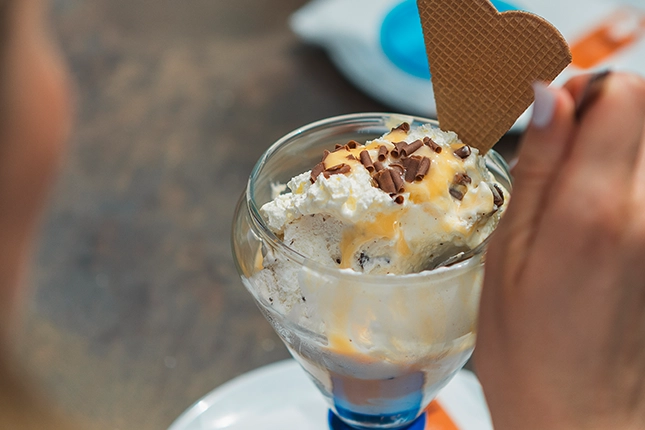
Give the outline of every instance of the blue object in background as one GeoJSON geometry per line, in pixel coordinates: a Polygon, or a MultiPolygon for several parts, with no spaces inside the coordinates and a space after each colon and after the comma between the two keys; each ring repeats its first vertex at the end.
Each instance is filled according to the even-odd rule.
{"type": "MultiPolygon", "coordinates": [[[[389,60],[402,70],[414,76],[429,80],[430,74],[426,53],[424,39],[417,6],[415,0],[405,0],[390,11],[386,16],[381,27],[380,37],[381,47],[389,60]]],[[[490,0],[499,12],[511,11],[520,9],[502,0],[490,0]]]]}

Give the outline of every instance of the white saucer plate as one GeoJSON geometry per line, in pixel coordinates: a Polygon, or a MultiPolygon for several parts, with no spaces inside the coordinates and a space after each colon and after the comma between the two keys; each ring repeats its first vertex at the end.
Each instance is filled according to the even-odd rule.
{"type": "MultiPolygon", "coordinates": [[[[167,430],[329,430],[327,422],[328,407],[321,394],[298,364],[293,360],[286,360],[265,366],[240,376],[222,385],[205,396],[188,409],[167,430]]],[[[474,374],[463,369],[455,377],[440,393],[437,400],[461,430],[493,430],[481,388],[474,374]]]]}

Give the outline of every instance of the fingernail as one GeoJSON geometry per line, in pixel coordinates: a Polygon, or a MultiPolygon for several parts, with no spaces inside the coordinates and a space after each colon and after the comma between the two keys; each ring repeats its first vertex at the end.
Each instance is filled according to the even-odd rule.
{"type": "Polygon", "coordinates": [[[510,171],[514,170],[519,160],[519,158],[520,157],[516,156],[510,160],[508,164],[509,168],[510,171]]]}
{"type": "Polygon", "coordinates": [[[550,90],[546,84],[542,82],[536,82],[532,84],[534,91],[534,103],[531,121],[532,125],[538,128],[544,128],[550,124],[555,110],[556,102],[556,96],[554,92],[550,90]]]}
{"type": "Polygon", "coordinates": [[[595,101],[599,96],[602,90],[604,82],[611,72],[611,70],[603,70],[592,75],[586,85],[579,99],[576,104],[575,113],[575,118],[579,122],[586,111],[595,101]]]}

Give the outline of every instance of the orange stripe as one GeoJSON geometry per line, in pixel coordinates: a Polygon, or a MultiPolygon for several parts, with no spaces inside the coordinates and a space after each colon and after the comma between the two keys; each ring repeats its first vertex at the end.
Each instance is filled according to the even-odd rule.
{"type": "Polygon", "coordinates": [[[645,16],[632,9],[622,9],[617,11],[609,16],[602,22],[598,24],[585,35],[578,40],[571,44],[572,64],[583,69],[589,69],[601,63],[619,51],[633,44],[645,34],[645,16]]]}
{"type": "Polygon", "coordinates": [[[425,430],[460,430],[453,421],[436,400],[431,402],[426,409],[426,423],[425,430]]]}

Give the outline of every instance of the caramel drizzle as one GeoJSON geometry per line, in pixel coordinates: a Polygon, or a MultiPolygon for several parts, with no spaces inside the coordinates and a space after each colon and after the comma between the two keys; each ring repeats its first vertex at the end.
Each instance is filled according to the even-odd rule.
{"type": "MultiPolygon", "coordinates": [[[[366,169],[371,175],[374,181],[374,185],[390,195],[396,203],[403,204],[404,198],[400,195],[405,189],[405,183],[421,182],[429,172],[431,164],[430,158],[423,156],[411,155],[425,145],[429,146],[436,153],[441,152],[441,147],[426,136],[423,140],[418,139],[410,143],[403,141],[395,143],[393,149],[388,152],[386,145],[379,145],[376,160],[372,160],[368,150],[361,150],[358,159],[351,153],[346,158],[350,160],[358,160],[366,169]],[[387,168],[383,163],[387,158],[388,154],[399,161],[391,162],[387,168]]],[[[324,162],[331,152],[325,150],[321,161],[312,170],[310,179],[313,184],[322,172],[326,179],[335,174],[343,174],[351,172],[351,166],[343,163],[327,168],[324,162]]],[[[344,145],[336,144],[334,152],[343,149],[349,151],[359,147],[358,142],[352,140],[344,145]]],[[[409,124],[404,123],[392,130],[409,131],[409,124]]]]}
{"type": "MultiPolygon", "coordinates": [[[[405,189],[405,183],[421,182],[431,169],[431,159],[425,156],[411,155],[425,145],[438,154],[442,152],[442,148],[429,137],[424,138],[410,143],[403,141],[395,143],[393,148],[390,152],[385,145],[379,145],[375,162],[367,150],[360,151],[358,159],[351,153],[344,158],[353,161],[359,161],[371,175],[374,181],[374,185],[390,195],[395,203],[402,205],[405,199],[401,194],[405,189]],[[388,154],[399,161],[391,162],[387,168],[383,163],[387,159],[388,154]]],[[[325,150],[321,161],[311,171],[310,179],[313,184],[321,173],[327,179],[332,175],[349,173],[351,169],[350,164],[342,163],[326,168],[324,163],[331,151],[325,150]]],[[[457,173],[454,177],[452,184],[449,188],[449,194],[459,201],[463,200],[468,185],[472,183],[472,178],[465,173],[457,173]]],[[[494,205],[498,208],[504,205],[504,192],[495,184],[489,184],[493,195],[494,205]]],[[[472,151],[468,145],[464,145],[453,151],[455,156],[463,160],[470,156],[472,151]]],[[[349,151],[358,148],[360,144],[352,139],[345,145],[336,144],[333,153],[342,149],[349,151]]],[[[409,131],[409,124],[404,123],[392,130],[409,131]]]]}

